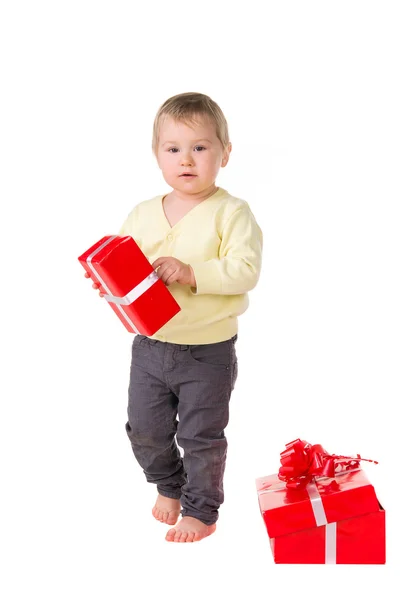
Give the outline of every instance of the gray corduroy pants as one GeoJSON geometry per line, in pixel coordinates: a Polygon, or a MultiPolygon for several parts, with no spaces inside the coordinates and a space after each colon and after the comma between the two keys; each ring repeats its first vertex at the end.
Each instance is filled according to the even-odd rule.
{"type": "Polygon", "coordinates": [[[229,401],[237,376],[237,361],[235,349],[236,336],[224,342],[201,345],[184,345],[158,341],[137,334],[133,340],[129,390],[128,419],[126,430],[136,459],[143,470],[148,482],[156,483],[160,495],[181,500],[182,515],[194,517],[209,525],[218,519],[218,510],[224,499],[223,484],[227,447],[227,441],[224,433],[229,417],[229,401]]]}

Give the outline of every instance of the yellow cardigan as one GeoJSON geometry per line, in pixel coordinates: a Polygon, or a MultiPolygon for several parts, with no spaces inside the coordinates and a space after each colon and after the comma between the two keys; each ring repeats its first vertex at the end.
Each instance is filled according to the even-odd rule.
{"type": "Polygon", "coordinates": [[[178,344],[203,344],[224,341],[235,335],[238,329],[238,317],[249,307],[248,292],[254,288],[259,278],[262,260],[262,233],[248,205],[244,200],[232,196],[220,187],[214,194],[194,207],[177,223],[171,227],[164,213],[161,195],[137,204],[126,219],[119,233],[122,237],[129,234],[136,242],[151,264],[160,256],[172,256],[193,267],[197,288],[175,283],[167,287],[182,309],[151,338],[178,344]]]}

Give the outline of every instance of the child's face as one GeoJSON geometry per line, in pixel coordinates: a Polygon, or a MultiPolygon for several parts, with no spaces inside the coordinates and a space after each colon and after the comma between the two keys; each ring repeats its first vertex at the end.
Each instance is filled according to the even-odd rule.
{"type": "Polygon", "coordinates": [[[230,146],[225,152],[216,134],[215,125],[203,119],[197,119],[197,123],[189,126],[170,117],[166,117],[161,124],[159,134],[159,142],[157,152],[157,161],[166,182],[175,190],[179,191],[182,196],[192,197],[210,189],[214,186],[220,168],[225,166],[229,160],[230,146]]]}

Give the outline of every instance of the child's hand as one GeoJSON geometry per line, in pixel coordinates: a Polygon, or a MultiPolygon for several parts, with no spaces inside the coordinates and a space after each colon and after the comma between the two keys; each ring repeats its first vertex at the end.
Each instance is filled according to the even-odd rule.
{"type": "Polygon", "coordinates": [[[152,265],[153,269],[158,269],[157,274],[160,279],[167,285],[170,285],[175,282],[185,285],[189,285],[196,288],[196,283],[193,271],[190,265],[186,264],[175,258],[171,257],[159,257],[152,265]]]}
{"type": "MultiPolygon", "coordinates": [[[[93,283],[92,286],[94,289],[99,290],[101,286],[99,283],[93,283]]],[[[87,278],[91,278],[90,277],[89,273],[85,272],[84,276],[87,278]]],[[[101,297],[105,296],[103,295],[105,294],[101,291],[99,291],[100,298],[101,297]]]]}

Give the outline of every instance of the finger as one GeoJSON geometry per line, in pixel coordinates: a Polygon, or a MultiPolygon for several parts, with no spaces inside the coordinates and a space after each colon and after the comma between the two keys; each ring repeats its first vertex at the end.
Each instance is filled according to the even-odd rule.
{"type": "Polygon", "coordinates": [[[160,266],[166,261],[167,261],[171,259],[168,257],[159,257],[159,258],[155,260],[152,264],[153,269],[157,269],[160,266]]]}
{"type": "Polygon", "coordinates": [[[100,284],[95,282],[95,283],[92,284],[92,288],[97,289],[99,289],[101,287],[100,284]]]}
{"type": "Polygon", "coordinates": [[[89,273],[85,271],[84,275],[86,278],[90,278],[90,274],[89,273]]]}
{"type": "Polygon", "coordinates": [[[179,276],[179,271],[180,270],[176,269],[171,272],[173,273],[167,274],[167,275],[164,281],[165,285],[170,285],[178,280],[179,276]]]}
{"type": "Polygon", "coordinates": [[[158,277],[164,281],[165,281],[165,278],[169,276],[173,271],[173,267],[168,263],[164,263],[163,265],[159,267],[157,273],[158,277]]]}

